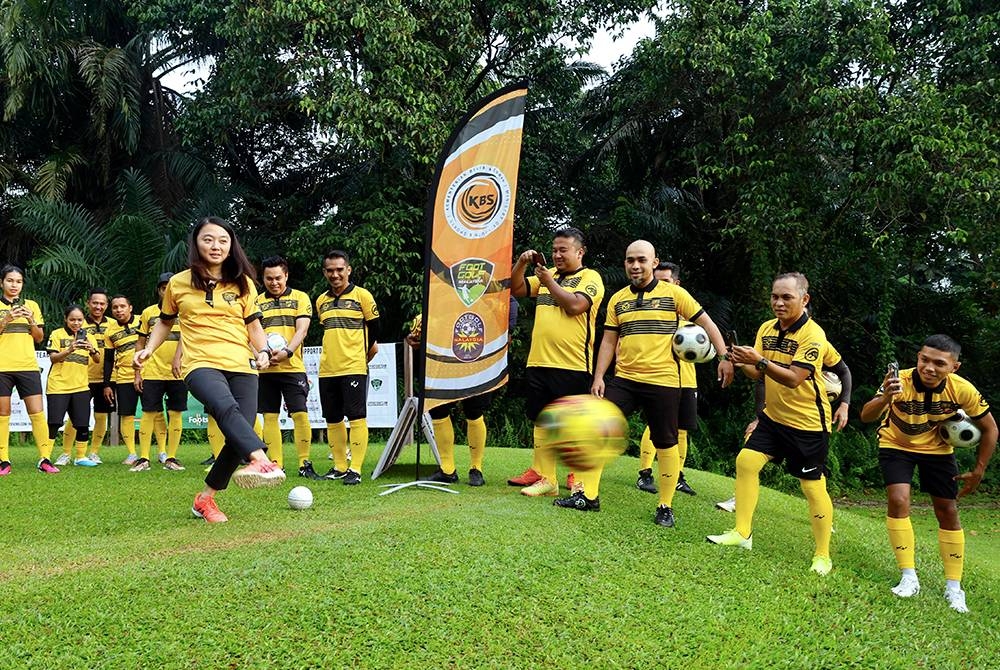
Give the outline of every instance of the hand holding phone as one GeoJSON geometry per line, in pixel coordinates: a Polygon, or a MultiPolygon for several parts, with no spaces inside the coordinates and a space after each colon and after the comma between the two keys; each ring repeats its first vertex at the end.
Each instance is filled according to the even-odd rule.
{"type": "Polygon", "coordinates": [[[889,363],[887,369],[887,373],[889,377],[894,378],[898,378],[900,369],[897,361],[893,361],[889,363]]]}
{"type": "Polygon", "coordinates": [[[533,264],[545,266],[546,265],[545,258],[541,253],[537,251],[533,253],[533,264]]]}

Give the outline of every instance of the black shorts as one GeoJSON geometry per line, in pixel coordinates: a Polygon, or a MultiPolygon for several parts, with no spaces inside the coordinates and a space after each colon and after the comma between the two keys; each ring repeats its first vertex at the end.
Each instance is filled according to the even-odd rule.
{"type": "Polygon", "coordinates": [[[678,428],[689,432],[697,430],[698,426],[698,412],[697,389],[693,388],[681,388],[680,404],[678,411],[678,428]]]}
{"type": "Polygon", "coordinates": [[[344,375],[333,377],[319,377],[319,392],[323,416],[328,424],[340,423],[345,417],[349,420],[362,419],[367,417],[367,397],[368,375],[344,375]]]}
{"type": "Polygon", "coordinates": [[[526,406],[526,415],[533,423],[544,407],[559,398],[571,395],[589,394],[591,389],[592,377],[589,373],[580,371],[569,371],[555,368],[535,367],[528,367],[525,372],[526,406]]]}
{"type": "Polygon", "coordinates": [[[650,430],[650,438],[655,448],[660,449],[670,448],[677,445],[678,437],[678,417],[681,398],[681,389],[632,381],[613,376],[606,380],[604,397],[618,406],[627,418],[635,409],[641,409],[645,420],[650,430]]]}
{"type": "Polygon", "coordinates": [[[309,388],[306,372],[280,372],[278,373],[260,373],[258,384],[258,412],[266,414],[279,413],[283,396],[289,414],[308,411],[306,404],[309,388]]]}
{"type": "Polygon", "coordinates": [[[10,397],[14,388],[16,388],[21,399],[42,394],[42,384],[40,372],[37,369],[32,371],[10,372],[0,372],[0,397],[10,397]]]}
{"type": "Polygon", "coordinates": [[[132,383],[112,383],[111,387],[114,393],[115,403],[119,416],[135,416],[139,398],[138,393],[132,383]]]}
{"type": "Polygon", "coordinates": [[[89,430],[90,408],[90,392],[89,390],[65,394],[47,394],[47,420],[50,425],[60,425],[68,412],[71,424],[75,428],[89,430]]]}
{"type": "MultiPolygon", "coordinates": [[[[483,416],[490,406],[493,393],[489,392],[461,400],[463,412],[467,420],[476,420],[483,416]]],[[[458,405],[458,401],[437,406],[429,411],[430,416],[435,420],[442,419],[448,416],[452,410],[458,405]]]]}
{"type": "Polygon", "coordinates": [[[776,464],[785,461],[785,469],[792,476],[805,480],[818,480],[823,476],[829,476],[826,461],[829,449],[829,433],[822,431],[809,431],[792,428],[776,422],[763,414],[759,414],[757,426],[746,442],[745,448],[769,455],[776,464]]]}
{"type": "Polygon", "coordinates": [[[109,403],[105,398],[103,392],[104,386],[102,382],[89,383],[90,396],[93,401],[93,411],[96,413],[102,413],[109,414],[115,411],[115,407],[113,403],[109,403]]]}
{"type": "Polygon", "coordinates": [[[958,482],[953,478],[959,474],[955,454],[923,454],[891,448],[879,448],[879,464],[882,471],[885,485],[896,484],[912,484],[914,470],[919,468],[920,490],[934,497],[957,500],[958,482]]]}
{"type": "Polygon", "coordinates": [[[182,380],[175,379],[171,380],[143,380],[143,390],[141,394],[141,404],[143,413],[162,412],[164,408],[164,396],[166,396],[166,407],[167,411],[182,412],[188,410],[187,401],[188,393],[186,383],[182,380]]]}

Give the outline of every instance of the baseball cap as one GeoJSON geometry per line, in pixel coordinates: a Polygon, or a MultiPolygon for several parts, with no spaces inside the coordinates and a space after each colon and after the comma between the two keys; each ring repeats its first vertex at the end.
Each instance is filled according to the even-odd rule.
{"type": "Polygon", "coordinates": [[[160,274],[157,286],[167,283],[174,274],[175,273],[169,272],[165,272],[160,274]]]}

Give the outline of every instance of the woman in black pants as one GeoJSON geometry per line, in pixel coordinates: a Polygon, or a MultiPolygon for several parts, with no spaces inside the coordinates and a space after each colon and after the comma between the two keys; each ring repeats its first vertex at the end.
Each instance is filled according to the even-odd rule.
{"type": "Polygon", "coordinates": [[[206,487],[195,497],[192,509],[194,515],[211,523],[228,521],[215,502],[215,493],[226,488],[230,479],[243,488],[279,485],[285,478],[284,472],[268,459],[265,445],[252,431],[257,409],[257,370],[267,367],[271,356],[260,320],[261,314],[256,304],[257,291],[253,281],[255,271],[239,244],[231,225],[222,218],[206,217],[195,226],[189,244],[189,269],[175,275],[170,279],[163,297],[160,319],[152,328],[145,348],[135,354],[135,366],[141,366],[167,337],[174,320],[179,318],[183,351],[183,376],[190,391],[217,422],[227,440],[205,480],[206,487]],[[242,458],[250,461],[249,466],[235,472],[242,458]]]}

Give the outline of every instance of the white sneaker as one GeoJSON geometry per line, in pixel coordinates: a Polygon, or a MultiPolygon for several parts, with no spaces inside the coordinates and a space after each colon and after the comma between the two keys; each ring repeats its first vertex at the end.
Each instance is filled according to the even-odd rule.
{"type": "Polygon", "coordinates": [[[98,465],[95,462],[86,458],[79,458],[81,459],[76,459],[72,462],[75,466],[90,467],[95,467],[98,465]]]}
{"type": "Polygon", "coordinates": [[[891,589],[892,593],[898,597],[907,598],[917,595],[920,590],[920,586],[918,578],[913,575],[903,575],[899,583],[891,589]]]}
{"type": "Polygon", "coordinates": [[[70,464],[71,458],[69,454],[63,453],[55,460],[54,464],[57,466],[65,466],[70,464]]]}
{"type": "Polygon", "coordinates": [[[122,462],[123,465],[132,465],[136,464],[139,459],[138,455],[134,453],[130,453],[122,462]]]}
{"type": "Polygon", "coordinates": [[[744,549],[752,550],[752,536],[748,538],[744,538],[738,531],[732,529],[722,534],[706,536],[706,540],[711,543],[724,546],[737,546],[744,549]]]}
{"type": "Polygon", "coordinates": [[[969,610],[966,604],[965,593],[963,589],[950,589],[946,588],[944,592],[944,596],[951,608],[957,612],[962,613],[968,613],[969,610]]]}
{"type": "Polygon", "coordinates": [[[160,452],[158,455],[158,460],[160,464],[164,464],[166,462],[167,458],[167,454],[164,452],[160,452]]]}
{"type": "Polygon", "coordinates": [[[96,452],[91,452],[87,457],[87,459],[99,465],[103,463],[103,462],[99,456],[96,452]]]}
{"type": "Polygon", "coordinates": [[[734,513],[736,506],[736,501],[734,496],[728,500],[716,503],[716,508],[727,512],[734,513]]]}

